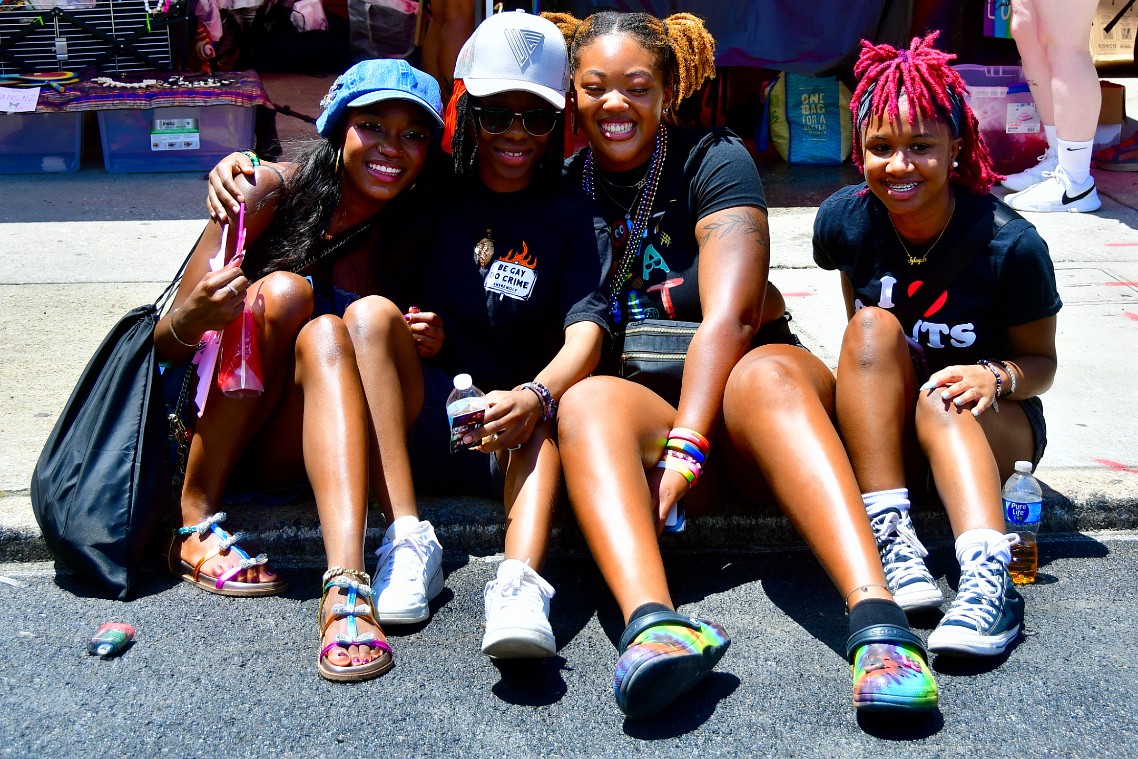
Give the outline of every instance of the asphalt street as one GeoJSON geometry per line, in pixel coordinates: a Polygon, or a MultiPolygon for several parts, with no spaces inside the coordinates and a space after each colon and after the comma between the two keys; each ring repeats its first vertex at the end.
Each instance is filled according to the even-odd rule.
{"type": "MultiPolygon", "coordinates": [[[[357,685],[324,682],[315,671],[319,569],[288,570],[291,588],[283,598],[224,599],[155,573],[137,600],[124,603],[84,597],[84,589],[46,564],[0,564],[0,574],[20,585],[0,584],[0,642],[7,660],[0,674],[0,755],[7,756],[463,756],[961,756],[1131,757],[1138,751],[1138,668],[1129,649],[1138,620],[1134,567],[1138,561],[1138,534],[1115,532],[1042,543],[1041,582],[1024,590],[1028,612],[1026,635],[1007,657],[991,662],[933,659],[941,691],[940,711],[923,718],[863,719],[852,709],[850,672],[842,657],[846,627],[840,600],[807,551],[668,554],[668,571],[680,609],[721,623],[733,637],[732,646],[716,672],[659,716],[640,722],[624,720],[610,694],[619,616],[589,556],[565,555],[552,559],[545,574],[558,590],[551,615],[559,652],[552,660],[497,665],[480,653],[482,588],[494,571],[494,557],[447,557],[447,588],[435,603],[432,621],[409,629],[389,628],[397,666],[382,678],[357,685]],[[85,641],[102,621],[130,622],[137,630],[136,642],[119,658],[104,660],[85,654],[85,641]]],[[[930,567],[948,589],[957,583],[949,546],[933,549],[930,567]]],[[[938,611],[913,620],[923,636],[936,625],[938,611]]]]}

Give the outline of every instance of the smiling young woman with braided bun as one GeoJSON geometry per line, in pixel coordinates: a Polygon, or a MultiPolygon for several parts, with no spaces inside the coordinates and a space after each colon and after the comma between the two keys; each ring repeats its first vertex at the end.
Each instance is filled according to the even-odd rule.
{"type": "MultiPolygon", "coordinates": [[[[674,127],[675,108],[714,74],[714,40],[697,17],[680,13],[662,20],[645,14],[598,13],[582,21],[563,14],[551,15],[568,39],[576,93],[576,125],[590,144],[571,161],[569,174],[602,204],[613,223],[615,269],[609,281],[610,309],[618,329],[645,318],[699,322],[687,354],[679,396],[665,397],[641,385],[613,377],[592,377],[571,388],[563,398],[558,429],[571,502],[588,545],[626,621],[613,683],[618,706],[631,717],[643,717],[663,708],[706,675],[728,649],[728,633],[713,623],[675,612],[656,536],[680,499],[689,514],[704,510],[725,499],[776,499],[815,551],[843,597],[851,603],[851,656],[877,651],[910,664],[902,685],[912,696],[907,706],[924,709],[936,704],[936,689],[902,611],[892,602],[863,512],[855,479],[831,418],[834,380],[828,368],[799,345],[788,324],[781,295],[767,280],[770,253],[765,199],[755,164],[737,136],[727,130],[695,131],[674,127]]],[[[879,703],[885,677],[861,681],[858,693],[879,703]]]]}

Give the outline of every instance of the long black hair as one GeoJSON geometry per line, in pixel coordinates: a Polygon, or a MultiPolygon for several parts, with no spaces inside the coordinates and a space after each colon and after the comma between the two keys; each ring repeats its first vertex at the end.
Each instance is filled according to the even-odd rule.
{"type": "MultiPolygon", "coordinates": [[[[314,255],[325,241],[323,236],[342,197],[341,174],[342,151],[347,127],[345,122],[332,139],[320,138],[307,145],[296,158],[292,172],[277,191],[278,199],[272,222],[263,237],[250,249],[245,269],[250,279],[254,280],[274,271],[298,271],[305,260],[314,255]]],[[[437,180],[441,158],[438,129],[432,126],[430,143],[425,163],[413,184],[384,206],[384,214],[391,209],[402,209],[430,195],[428,186],[437,180]]]]}

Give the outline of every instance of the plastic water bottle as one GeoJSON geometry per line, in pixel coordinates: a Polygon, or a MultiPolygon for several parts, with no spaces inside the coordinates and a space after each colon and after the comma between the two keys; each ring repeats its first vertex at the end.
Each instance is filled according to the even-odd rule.
{"type": "Polygon", "coordinates": [[[463,443],[463,438],[472,430],[482,426],[487,405],[482,391],[473,385],[471,375],[465,373],[454,376],[453,389],[447,397],[446,407],[450,428],[451,451],[456,452],[470,446],[480,444],[480,440],[470,444],[463,443]]]}
{"type": "Polygon", "coordinates": [[[1013,583],[1026,584],[1035,582],[1038,565],[1037,535],[1042,515],[1042,491],[1038,481],[1031,475],[1032,465],[1027,461],[1016,461],[1015,470],[1004,486],[1003,499],[1006,528],[1008,532],[1017,532],[1021,538],[1019,544],[1011,548],[1012,558],[1009,569],[1013,583]]]}

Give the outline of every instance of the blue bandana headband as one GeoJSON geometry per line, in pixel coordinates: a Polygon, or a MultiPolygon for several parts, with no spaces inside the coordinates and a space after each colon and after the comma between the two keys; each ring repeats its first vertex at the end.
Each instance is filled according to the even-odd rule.
{"type": "MultiPolygon", "coordinates": [[[[951,107],[947,111],[939,101],[933,100],[938,117],[948,125],[953,139],[959,138],[961,134],[961,127],[964,117],[964,103],[960,96],[954,91],[946,87],[945,89],[951,107]]],[[[879,83],[875,82],[867,87],[858,103],[856,119],[856,132],[860,135],[870,115],[873,96],[879,83]]]]}

